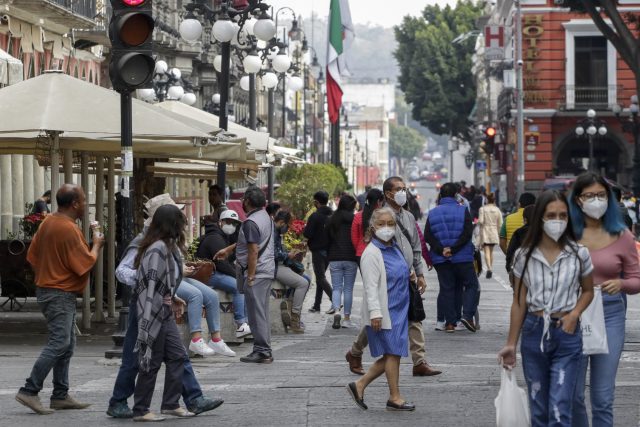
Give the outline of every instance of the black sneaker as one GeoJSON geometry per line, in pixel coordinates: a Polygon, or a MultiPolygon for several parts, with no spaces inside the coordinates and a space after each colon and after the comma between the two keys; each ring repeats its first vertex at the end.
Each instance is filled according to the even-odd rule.
{"type": "Polygon", "coordinates": [[[491,279],[492,277],[492,271],[490,270],[489,269],[486,273],[486,279],[491,279]]]}
{"type": "Polygon", "coordinates": [[[109,406],[106,413],[111,417],[119,419],[124,419],[133,418],[133,413],[131,409],[130,409],[126,402],[117,402],[114,404],[109,406]]]}
{"type": "Polygon", "coordinates": [[[470,320],[463,318],[462,317],[461,322],[470,332],[471,332],[475,333],[477,329],[476,328],[474,323],[473,320],[470,320]]]}
{"type": "Polygon", "coordinates": [[[332,327],[334,329],[340,329],[341,327],[341,315],[339,314],[335,314],[334,317],[334,319],[332,327]]]}
{"type": "Polygon", "coordinates": [[[313,307],[308,310],[308,311],[312,313],[320,312],[320,308],[313,307]]]}
{"type": "Polygon", "coordinates": [[[187,407],[189,411],[197,415],[201,413],[210,411],[215,409],[225,402],[221,399],[212,399],[202,396],[197,398],[187,407]]]}
{"type": "Polygon", "coordinates": [[[255,352],[255,351],[247,356],[240,358],[240,361],[246,363],[256,363],[269,364],[273,362],[273,358],[271,354],[267,354],[260,352],[255,352]]]}

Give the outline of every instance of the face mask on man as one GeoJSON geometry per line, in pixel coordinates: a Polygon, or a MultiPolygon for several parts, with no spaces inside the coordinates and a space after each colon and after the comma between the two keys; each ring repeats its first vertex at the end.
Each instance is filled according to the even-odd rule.
{"type": "Polygon", "coordinates": [[[608,208],[608,199],[602,200],[598,198],[592,198],[594,199],[583,202],[582,206],[582,210],[585,214],[591,218],[595,219],[599,219],[603,217],[606,212],[608,208]]]}
{"type": "Polygon", "coordinates": [[[563,220],[545,220],[543,226],[544,232],[553,240],[556,242],[561,238],[567,228],[568,222],[563,220]]]}
{"type": "Polygon", "coordinates": [[[397,191],[394,195],[394,200],[396,204],[400,206],[404,206],[407,202],[407,197],[406,190],[400,190],[402,191],[397,191]]]}
{"type": "Polygon", "coordinates": [[[223,224],[221,228],[223,232],[227,235],[231,235],[235,233],[236,229],[236,226],[232,224],[223,224]]]}
{"type": "Polygon", "coordinates": [[[395,229],[391,227],[385,226],[375,230],[375,234],[377,238],[384,242],[389,242],[395,235],[395,229]]]}

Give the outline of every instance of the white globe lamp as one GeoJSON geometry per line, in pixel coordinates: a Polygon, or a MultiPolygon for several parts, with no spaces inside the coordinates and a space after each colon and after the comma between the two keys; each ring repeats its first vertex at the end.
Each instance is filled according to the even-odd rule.
{"type": "Polygon", "coordinates": [[[587,128],[587,134],[591,136],[594,136],[597,132],[597,128],[594,126],[592,125],[587,128]]]}
{"type": "Polygon", "coordinates": [[[184,95],[184,90],[182,86],[180,86],[174,85],[176,86],[171,86],[168,90],[167,94],[168,98],[176,100],[180,100],[184,95]]]}
{"type": "Polygon", "coordinates": [[[590,108],[587,112],[587,117],[591,119],[595,118],[596,117],[596,113],[595,110],[591,109],[590,108]]]}
{"type": "Polygon", "coordinates": [[[138,99],[149,102],[149,101],[153,101],[155,98],[155,91],[151,88],[145,88],[141,89],[137,89],[137,95],[138,99]]]}
{"type": "Polygon", "coordinates": [[[266,72],[262,77],[262,83],[267,89],[271,89],[276,87],[278,83],[278,78],[276,74],[272,72],[266,72]]]}
{"type": "Polygon", "coordinates": [[[581,136],[583,136],[585,132],[585,130],[582,126],[578,126],[575,130],[576,135],[581,136]]]}
{"type": "Polygon", "coordinates": [[[167,72],[168,68],[168,64],[164,60],[160,60],[156,62],[155,66],[155,70],[154,70],[156,74],[164,74],[167,72]]]}
{"type": "Polygon", "coordinates": [[[269,41],[275,36],[276,32],[276,28],[275,24],[268,14],[265,11],[259,18],[253,27],[253,31],[256,37],[260,40],[265,41],[269,41]]]}
{"type": "Polygon", "coordinates": [[[243,76],[240,80],[239,85],[240,83],[240,88],[244,91],[249,91],[250,89],[250,77],[248,76],[243,76]]]}
{"type": "Polygon", "coordinates": [[[190,106],[194,105],[196,102],[197,98],[195,94],[191,92],[187,92],[189,93],[185,93],[181,98],[180,101],[190,106]]]}
{"type": "Polygon", "coordinates": [[[302,90],[304,83],[301,77],[297,76],[293,76],[289,81],[289,85],[290,89],[296,92],[302,90]]]}
{"type": "Polygon", "coordinates": [[[172,68],[170,71],[171,75],[176,79],[180,79],[181,77],[181,71],[177,68],[172,68]]]}
{"type": "Polygon", "coordinates": [[[259,72],[262,67],[262,62],[259,56],[253,52],[244,58],[243,63],[243,67],[246,72],[252,74],[259,72]]]}
{"type": "Polygon", "coordinates": [[[284,73],[290,68],[291,64],[291,60],[287,54],[282,49],[279,54],[273,59],[272,64],[275,71],[279,73],[284,73]]]}
{"type": "Polygon", "coordinates": [[[219,93],[216,93],[212,95],[212,102],[215,104],[220,104],[220,99],[221,97],[219,93]]]}
{"type": "Polygon", "coordinates": [[[236,27],[230,20],[226,19],[220,19],[215,22],[213,26],[213,34],[216,40],[220,42],[230,42],[236,33],[236,27]]]}
{"type": "Polygon", "coordinates": [[[182,38],[188,42],[195,42],[199,40],[201,36],[202,32],[202,26],[200,22],[196,19],[186,19],[179,25],[179,32],[182,38]]]}
{"type": "Polygon", "coordinates": [[[600,136],[604,136],[606,135],[608,131],[606,127],[604,126],[602,126],[598,128],[598,133],[600,136]]]}

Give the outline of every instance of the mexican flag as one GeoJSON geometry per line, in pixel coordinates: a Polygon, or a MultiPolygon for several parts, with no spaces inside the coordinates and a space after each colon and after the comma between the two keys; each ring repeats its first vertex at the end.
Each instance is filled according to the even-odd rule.
{"type": "Polygon", "coordinates": [[[331,0],[329,23],[329,39],[327,55],[327,98],[330,122],[333,124],[337,123],[342,105],[343,85],[342,76],[349,76],[344,55],[344,53],[349,47],[354,37],[354,30],[348,0],[331,0]]]}

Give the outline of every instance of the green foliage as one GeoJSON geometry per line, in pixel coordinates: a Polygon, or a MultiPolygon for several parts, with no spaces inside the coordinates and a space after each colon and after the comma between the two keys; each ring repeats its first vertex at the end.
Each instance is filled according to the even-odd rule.
{"type": "Polygon", "coordinates": [[[468,127],[467,118],[473,107],[477,95],[472,70],[472,56],[475,50],[476,37],[467,37],[459,42],[452,42],[457,37],[477,30],[475,22],[483,10],[483,6],[470,0],[459,1],[455,7],[426,6],[421,17],[406,16],[402,24],[394,28],[398,45],[395,55],[400,67],[400,87],[404,91],[407,103],[413,105],[412,114],[415,119],[438,135],[450,133],[457,135],[465,135],[468,127]]]}
{"type": "Polygon", "coordinates": [[[277,178],[281,185],[277,191],[277,199],[282,203],[290,208],[293,215],[298,218],[304,218],[305,214],[312,206],[312,202],[313,194],[318,191],[323,190],[332,195],[338,194],[347,188],[347,183],[343,171],[331,164],[306,164],[299,167],[286,167],[277,173],[277,178]]]}
{"type": "Polygon", "coordinates": [[[410,159],[418,155],[424,147],[425,139],[418,131],[409,127],[392,124],[390,126],[390,155],[406,159],[410,159]]]}

